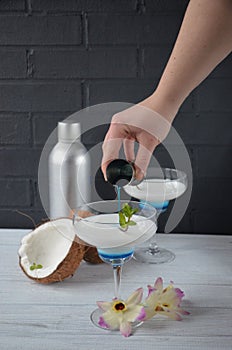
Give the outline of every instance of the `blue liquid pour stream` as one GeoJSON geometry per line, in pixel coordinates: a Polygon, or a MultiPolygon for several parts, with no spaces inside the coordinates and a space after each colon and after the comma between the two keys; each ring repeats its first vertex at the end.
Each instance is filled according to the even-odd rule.
{"type": "Polygon", "coordinates": [[[116,189],[117,196],[118,202],[118,213],[121,209],[121,187],[117,185],[115,185],[116,189]]]}

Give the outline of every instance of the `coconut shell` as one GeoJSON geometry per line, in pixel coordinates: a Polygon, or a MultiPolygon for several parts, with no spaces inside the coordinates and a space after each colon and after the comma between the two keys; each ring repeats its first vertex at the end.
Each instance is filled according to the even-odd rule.
{"type": "Polygon", "coordinates": [[[99,256],[96,248],[94,247],[88,247],[84,255],[84,260],[89,263],[96,264],[104,263],[102,259],[99,256]]]}
{"type": "Polygon", "coordinates": [[[31,276],[28,275],[21,264],[20,258],[19,260],[19,264],[25,274],[31,279],[39,283],[44,284],[48,284],[56,282],[60,282],[69,277],[72,277],[75,272],[79,266],[84,256],[86,249],[87,248],[80,244],[75,240],[74,240],[67,255],[63,261],[59,264],[57,268],[53,273],[48,276],[41,278],[35,278],[31,276]]]}

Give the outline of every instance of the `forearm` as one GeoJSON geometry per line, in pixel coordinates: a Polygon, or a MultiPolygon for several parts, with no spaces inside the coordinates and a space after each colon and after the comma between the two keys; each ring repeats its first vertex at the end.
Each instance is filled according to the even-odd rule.
{"type": "Polygon", "coordinates": [[[232,0],[190,0],[187,10],[174,47],[170,57],[157,88],[153,95],[147,99],[147,104],[152,108],[172,121],[180,106],[193,89],[199,85],[210,73],[232,50],[232,0]]]}

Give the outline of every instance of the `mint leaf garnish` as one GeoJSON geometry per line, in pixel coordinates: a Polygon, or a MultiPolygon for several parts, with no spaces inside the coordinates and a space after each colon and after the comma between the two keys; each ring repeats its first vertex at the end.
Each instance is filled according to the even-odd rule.
{"type": "Polygon", "coordinates": [[[131,220],[131,221],[128,222],[127,225],[132,226],[136,225],[136,222],[131,220]]]}
{"type": "Polygon", "coordinates": [[[125,226],[126,224],[126,219],[123,213],[121,212],[119,212],[119,220],[120,226],[125,226]]]}
{"type": "Polygon", "coordinates": [[[32,271],[37,269],[41,269],[44,267],[40,264],[32,263],[34,264],[30,266],[30,270],[32,271]]]}
{"type": "Polygon", "coordinates": [[[128,226],[132,226],[136,225],[136,222],[131,220],[131,218],[134,214],[138,212],[138,208],[133,208],[127,203],[125,203],[122,208],[120,212],[119,213],[119,221],[120,227],[127,231],[128,227],[128,226]]]}

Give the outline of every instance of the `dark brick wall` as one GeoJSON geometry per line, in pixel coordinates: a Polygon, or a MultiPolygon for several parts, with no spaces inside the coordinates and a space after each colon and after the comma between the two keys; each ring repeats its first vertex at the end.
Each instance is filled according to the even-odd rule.
{"type": "MultiPolygon", "coordinates": [[[[31,216],[37,223],[46,217],[40,203],[37,186],[37,174],[39,158],[44,142],[59,120],[86,106],[102,102],[117,101],[138,102],[152,92],[157,84],[166,63],[177,34],[188,0],[183,0],[11,0],[0,0],[0,204],[0,227],[32,227],[31,221],[18,214],[15,209],[31,216]]],[[[230,200],[232,194],[232,58],[230,55],[189,97],[182,106],[174,125],[186,144],[192,161],[194,180],[193,194],[187,213],[175,231],[180,232],[213,233],[225,234],[232,233],[230,200]]],[[[156,152],[158,159],[165,165],[165,151],[160,147],[156,152]]],[[[104,135],[105,127],[101,134],[100,139],[104,135]]],[[[161,221],[165,221],[166,212],[161,221]]]]}

